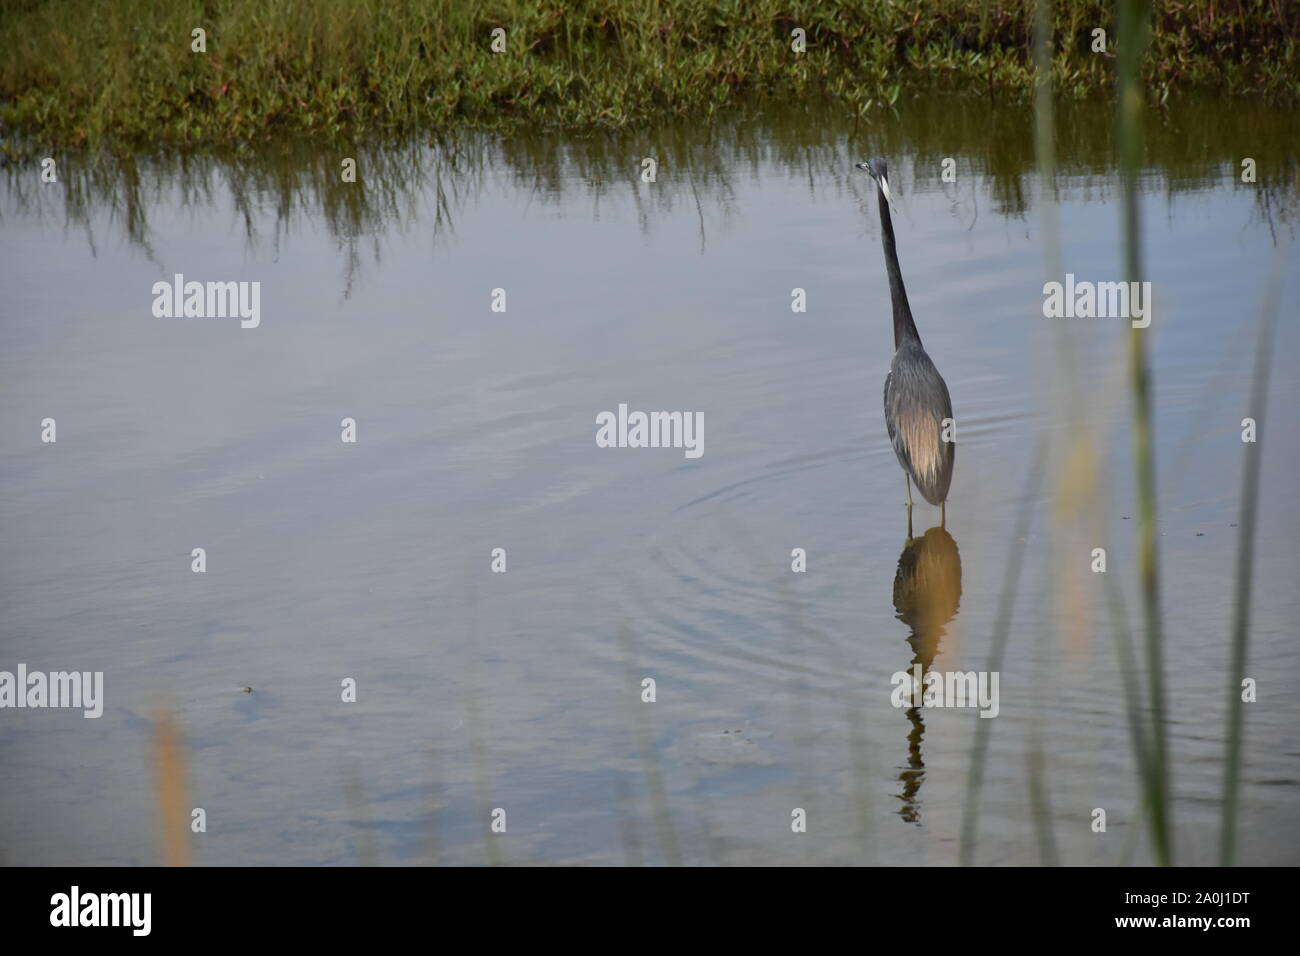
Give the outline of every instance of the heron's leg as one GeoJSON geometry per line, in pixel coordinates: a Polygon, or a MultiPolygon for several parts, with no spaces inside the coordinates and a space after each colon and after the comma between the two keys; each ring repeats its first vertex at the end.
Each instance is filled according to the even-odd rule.
{"type": "Polygon", "coordinates": [[[941,502],[941,527],[946,528],[946,500],[943,502],[941,502]]]}
{"type": "Polygon", "coordinates": [[[913,505],[910,490],[910,474],[905,470],[905,483],[907,494],[907,500],[906,504],[908,527],[908,536],[909,542],[912,538],[912,511],[913,505]]]}

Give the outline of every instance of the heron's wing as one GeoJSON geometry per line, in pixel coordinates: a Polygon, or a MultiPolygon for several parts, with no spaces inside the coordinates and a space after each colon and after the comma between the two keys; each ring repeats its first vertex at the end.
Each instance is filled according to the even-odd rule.
{"type": "Polygon", "coordinates": [[[895,406],[895,427],[900,437],[905,454],[914,476],[922,485],[934,481],[943,462],[943,452],[940,437],[940,420],[932,406],[913,395],[905,394],[900,396],[895,406]]]}
{"type": "Polygon", "coordinates": [[[885,400],[885,413],[889,434],[900,459],[918,481],[924,483],[931,482],[951,467],[953,447],[941,439],[942,419],[952,417],[949,394],[945,383],[929,358],[921,349],[902,355],[903,361],[897,356],[886,383],[885,400]]]}
{"type": "Polygon", "coordinates": [[[890,406],[890,390],[892,375],[892,371],[888,373],[884,382],[883,399],[885,418],[888,433],[891,443],[895,437],[894,418],[890,406]]]}

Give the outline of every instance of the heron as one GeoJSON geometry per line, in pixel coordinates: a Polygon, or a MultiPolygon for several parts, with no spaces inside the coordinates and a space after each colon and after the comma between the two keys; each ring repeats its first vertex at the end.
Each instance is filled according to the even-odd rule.
{"type": "MultiPolygon", "coordinates": [[[[931,527],[920,537],[913,537],[909,526],[907,541],[899,557],[893,587],[893,600],[898,619],[912,629],[908,641],[914,654],[907,670],[923,681],[934,662],[947,626],[956,616],[961,596],[962,568],[957,543],[942,526],[931,527]]],[[[921,804],[919,794],[926,772],[922,751],[925,726],[920,708],[914,705],[905,712],[911,726],[907,738],[907,765],[898,776],[904,787],[900,797],[903,805],[897,810],[905,821],[919,824],[921,820],[921,804]]]]}
{"type": "Polygon", "coordinates": [[[946,523],[946,503],[955,457],[951,402],[947,385],[923,346],[911,312],[901,274],[890,212],[893,199],[888,182],[888,167],[885,159],[877,158],[856,165],[870,174],[877,186],[883,248],[892,304],[895,351],[884,385],[883,397],[885,421],[890,440],[905,476],[909,530],[911,526],[912,490],[913,481],[926,501],[941,508],[941,523],[946,523]]]}

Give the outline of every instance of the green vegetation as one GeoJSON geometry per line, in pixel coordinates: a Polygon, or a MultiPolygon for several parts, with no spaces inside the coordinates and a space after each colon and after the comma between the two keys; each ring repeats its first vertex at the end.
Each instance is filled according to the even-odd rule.
{"type": "MultiPolygon", "coordinates": [[[[700,0],[577,0],[566,4],[505,0],[479,4],[401,0],[213,0],[159,5],[145,0],[51,0],[0,5],[0,128],[9,154],[23,141],[51,147],[237,143],[272,139],[286,133],[320,136],[382,136],[460,126],[620,127],[677,117],[697,120],[740,105],[831,99],[853,117],[897,105],[904,91],[929,91],[1029,102],[1034,91],[1034,1],[936,0],[927,3],[700,0]],[[806,53],[792,52],[792,30],[806,30],[806,53]],[[192,52],[191,32],[205,30],[206,52],[192,52]],[[492,52],[492,30],[505,29],[505,52],[492,52]]],[[[1140,77],[1152,102],[1194,87],[1300,103],[1300,0],[1207,0],[1157,5],[1140,77]]],[[[1052,85],[1060,97],[1082,97],[1115,84],[1115,53],[1123,47],[1110,3],[1081,0],[1058,9],[1050,44],[1052,85]],[[1107,53],[1093,52],[1096,28],[1106,29],[1107,53]]]]}
{"type": "MultiPolygon", "coordinates": [[[[1139,566],[1143,610],[1151,737],[1145,741],[1146,750],[1137,754],[1156,859],[1162,866],[1172,863],[1172,802],[1166,738],[1166,715],[1163,668],[1164,644],[1159,585],[1160,570],[1156,526],[1157,514],[1153,422],[1153,401],[1145,329],[1130,327],[1129,372],[1134,419],[1133,434],[1138,506],[1139,566]]],[[[1149,39],[1147,29],[1150,0],[1120,0],[1121,25],[1135,36],[1135,43],[1120,55],[1117,111],[1121,188],[1120,200],[1124,266],[1129,282],[1142,277],[1142,230],[1138,200],[1138,177],[1142,166],[1143,106],[1140,88],[1140,67],[1143,48],[1149,39]]]]}
{"type": "MultiPolygon", "coordinates": [[[[1249,636],[1251,590],[1253,586],[1256,527],[1258,512],[1262,446],[1245,442],[1237,556],[1235,566],[1231,666],[1229,672],[1227,741],[1224,760],[1224,793],[1221,814],[1220,866],[1231,866],[1234,862],[1244,716],[1242,706],[1249,636]]],[[[1258,343],[1252,380],[1251,407],[1263,414],[1267,409],[1268,385],[1280,295],[1281,261],[1280,253],[1264,293],[1258,343]]]]}

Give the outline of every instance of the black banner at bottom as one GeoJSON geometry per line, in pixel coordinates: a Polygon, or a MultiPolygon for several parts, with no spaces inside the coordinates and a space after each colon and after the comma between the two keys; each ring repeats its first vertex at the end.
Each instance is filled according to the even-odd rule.
{"type": "Polygon", "coordinates": [[[418,869],[114,869],[12,868],[2,871],[6,938],[76,934],[79,942],[140,939],[193,940],[196,932],[213,933],[230,943],[286,932],[302,943],[370,940],[434,924],[525,930],[533,942],[560,918],[568,924],[565,935],[607,929],[612,918],[636,932],[689,921],[693,937],[714,926],[733,940],[751,927],[770,933],[774,922],[818,936],[818,914],[853,920],[859,933],[907,927],[907,934],[985,932],[1053,932],[1069,938],[1098,935],[1184,940],[1195,934],[1224,943],[1259,929],[1283,929],[1282,901],[1295,872],[1275,869],[883,869],[868,873],[834,870],[781,873],[744,871],[629,874],[607,873],[597,879],[579,868],[549,872],[542,884],[524,871],[499,876],[475,869],[430,872],[418,869]]]}

